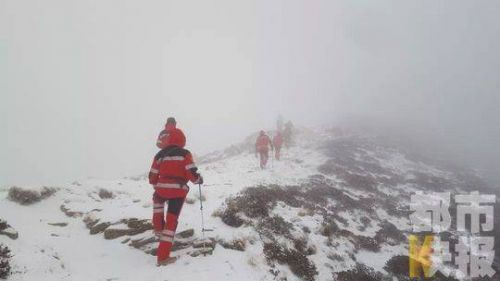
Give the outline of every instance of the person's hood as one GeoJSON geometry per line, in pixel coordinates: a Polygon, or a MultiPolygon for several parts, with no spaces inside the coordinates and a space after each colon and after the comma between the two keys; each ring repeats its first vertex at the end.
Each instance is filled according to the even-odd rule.
{"type": "Polygon", "coordinates": [[[170,145],[174,145],[179,147],[184,148],[186,144],[186,138],[182,130],[178,129],[174,127],[175,128],[171,128],[168,130],[169,132],[167,139],[167,144],[170,145]]]}

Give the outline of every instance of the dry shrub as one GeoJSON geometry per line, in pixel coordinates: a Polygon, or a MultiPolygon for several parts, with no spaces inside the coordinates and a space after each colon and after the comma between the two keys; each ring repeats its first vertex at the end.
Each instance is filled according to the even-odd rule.
{"type": "Polygon", "coordinates": [[[398,255],[393,257],[388,261],[387,261],[385,266],[384,268],[386,271],[391,273],[395,275],[407,276],[409,272],[409,257],[407,256],[398,255]]]}
{"type": "Polygon", "coordinates": [[[221,240],[217,242],[223,247],[223,248],[228,249],[240,251],[245,251],[246,247],[246,241],[242,239],[234,239],[236,240],[229,241],[221,240]]]}
{"type": "Polygon", "coordinates": [[[112,191],[107,190],[103,188],[101,188],[98,193],[99,197],[102,199],[112,199],[114,196],[112,192],[112,191]]]}
{"type": "Polygon", "coordinates": [[[281,217],[276,215],[272,217],[263,218],[257,226],[257,228],[261,233],[278,235],[286,237],[291,238],[291,233],[290,231],[294,229],[294,228],[293,224],[286,221],[281,217]]]}
{"type": "Polygon", "coordinates": [[[10,273],[11,269],[10,263],[9,263],[11,255],[10,253],[10,249],[6,246],[0,244],[0,279],[7,279],[10,273]]]}
{"type": "Polygon", "coordinates": [[[14,186],[9,189],[8,194],[8,199],[12,201],[16,202],[22,205],[30,205],[34,203],[38,202],[49,197],[54,194],[57,190],[56,188],[46,187],[41,188],[43,189],[37,190],[26,189],[14,186]]]}
{"type": "Polygon", "coordinates": [[[293,239],[293,243],[295,248],[298,252],[305,253],[305,255],[310,256],[308,255],[313,255],[317,253],[317,250],[315,246],[313,245],[308,245],[307,241],[304,239],[293,239]]]}
{"type": "Polygon", "coordinates": [[[343,281],[379,281],[383,280],[383,278],[382,274],[374,271],[373,269],[366,266],[358,263],[356,267],[347,271],[343,271],[338,273],[334,273],[334,280],[343,281]]]}
{"type": "MultiPolygon", "coordinates": [[[[384,269],[389,272],[396,276],[400,280],[409,280],[408,276],[409,274],[409,257],[400,255],[399,256],[395,256],[386,262],[384,269]]],[[[425,280],[434,281],[459,281],[452,277],[445,277],[441,272],[436,272],[436,274],[429,278],[425,278],[425,280]]]]}
{"type": "Polygon", "coordinates": [[[334,235],[339,229],[338,225],[334,222],[336,221],[329,219],[331,220],[324,220],[320,229],[320,234],[327,237],[334,235]]]}
{"type": "Polygon", "coordinates": [[[281,264],[285,264],[289,266],[291,271],[299,277],[306,281],[310,281],[315,280],[315,277],[318,273],[314,264],[307,258],[305,254],[298,251],[294,249],[289,249],[282,246],[277,243],[266,243],[263,250],[266,257],[269,262],[275,261],[281,264]]]}
{"type": "Polygon", "coordinates": [[[380,223],[380,225],[381,229],[377,232],[374,239],[380,243],[388,243],[388,244],[393,246],[401,243],[405,241],[406,239],[405,235],[391,223],[386,220],[380,223]]]}

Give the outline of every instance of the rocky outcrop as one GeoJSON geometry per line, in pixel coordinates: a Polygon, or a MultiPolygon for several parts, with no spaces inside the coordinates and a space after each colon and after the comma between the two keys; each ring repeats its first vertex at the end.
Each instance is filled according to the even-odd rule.
{"type": "Polygon", "coordinates": [[[104,238],[108,240],[116,239],[116,238],[124,236],[132,236],[143,233],[154,228],[149,220],[140,220],[136,218],[129,219],[123,219],[120,224],[120,228],[110,228],[106,227],[104,231],[104,238]]]}
{"type": "Polygon", "coordinates": [[[0,219],[0,235],[4,235],[14,240],[18,238],[19,235],[17,231],[13,228],[5,221],[0,219]]]}
{"type": "Polygon", "coordinates": [[[183,238],[189,238],[193,236],[194,234],[194,229],[188,229],[183,231],[182,231],[176,234],[176,237],[183,238]]]}
{"type": "Polygon", "coordinates": [[[8,194],[8,199],[14,202],[18,203],[22,205],[30,205],[52,196],[57,190],[56,188],[48,187],[43,187],[39,190],[33,189],[27,189],[15,186],[14,186],[9,189],[8,194]]]}
{"type": "Polygon", "coordinates": [[[246,247],[246,243],[245,240],[241,239],[236,239],[231,241],[219,240],[218,242],[223,248],[228,249],[239,251],[245,251],[246,247]]]}
{"type": "Polygon", "coordinates": [[[71,210],[63,204],[63,205],[60,206],[60,209],[66,216],[74,218],[75,217],[80,217],[84,214],[81,212],[73,211],[71,210]]]}
{"type": "Polygon", "coordinates": [[[111,224],[112,223],[106,222],[101,222],[103,223],[98,223],[90,227],[90,234],[93,235],[104,232],[111,224]]]}
{"type": "Polygon", "coordinates": [[[132,235],[133,230],[129,229],[116,229],[110,228],[112,229],[106,229],[104,232],[104,238],[108,240],[116,239],[117,238],[127,235],[132,235]]]}
{"type": "Polygon", "coordinates": [[[48,225],[61,227],[65,227],[69,224],[65,222],[59,222],[57,223],[48,223],[48,225]]]}

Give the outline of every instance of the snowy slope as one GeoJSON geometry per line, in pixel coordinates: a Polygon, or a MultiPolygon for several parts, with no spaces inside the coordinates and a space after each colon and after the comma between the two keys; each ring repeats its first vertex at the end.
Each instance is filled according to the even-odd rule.
{"type": "MultiPolygon", "coordinates": [[[[362,263],[383,274],[385,263],[393,256],[407,254],[406,244],[381,242],[377,251],[356,244],[364,239],[378,239],[385,219],[403,233],[409,229],[409,222],[406,216],[396,216],[379,202],[393,198],[408,198],[409,192],[430,188],[422,185],[422,179],[441,179],[454,186],[466,186],[459,177],[452,172],[408,158],[399,151],[374,145],[361,144],[327,130],[303,131],[297,144],[284,152],[282,161],[273,161],[267,170],[260,170],[254,154],[241,147],[229,154],[213,154],[198,165],[206,181],[203,189],[206,225],[215,230],[206,234],[219,241],[245,241],[245,251],[232,250],[216,245],[213,255],[193,257],[189,255],[191,249],[181,249],[173,253],[181,259],[174,264],[160,268],[155,266],[155,257],[130,246],[128,238],[139,240],[151,237],[151,231],[106,240],[102,232],[91,236],[85,222],[94,221],[110,223],[109,228],[127,229],[124,219],[149,219],[151,215],[151,203],[152,189],[144,177],[107,181],[92,179],[63,186],[52,197],[24,207],[7,199],[7,188],[0,191],[0,216],[20,233],[16,241],[0,235],[0,243],[6,244],[12,251],[12,274],[8,280],[244,280],[301,280],[288,265],[272,262],[262,253],[267,238],[257,228],[263,218],[250,218],[241,215],[247,222],[239,227],[230,226],[221,219],[221,213],[228,208],[226,204],[250,187],[265,186],[296,187],[298,192],[303,188],[313,188],[312,178],[356,202],[378,197],[374,204],[378,207],[369,213],[366,209],[348,208],[338,209],[339,205],[334,196],[326,201],[325,212],[292,206],[286,202],[278,202],[269,215],[279,217],[292,224],[290,237],[271,236],[284,243],[302,239],[314,252],[307,257],[316,268],[315,280],[332,280],[332,272],[340,272],[362,263]],[[335,210],[335,231],[343,230],[343,235],[325,235],[325,223],[330,210],[335,210]],[[351,181],[351,171],[378,182],[369,190],[357,187],[358,177],[351,181]],[[104,199],[98,194],[102,189],[112,193],[113,199],[104,199]],[[49,223],[68,223],[64,226],[49,225],[49,223]]],[[[188,229],[195,229],[194,239],[200,237],[201,222],[197,186],[192,186],[180,218],[178,232],[188,229]]]]}

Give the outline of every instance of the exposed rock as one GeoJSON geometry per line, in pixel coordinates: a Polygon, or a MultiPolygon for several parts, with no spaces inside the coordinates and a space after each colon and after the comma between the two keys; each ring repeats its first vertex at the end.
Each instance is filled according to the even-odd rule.
{"type": "Polygon", "coordinates": [[[245,240],[241,239],[236,239],[231,241],[219,240],[218,242],[223,248],[228,249],[240,251],[245,251],[246,247],[246,243],[245,240]]]}
{"type": "Polygon", "coordinates": [[[101,223],[95,224],[94,226],[90,227],[90,234],[93,235],[103,232],[112,224],[108,222],[103,222],[101,223]]]}
{"type": "Polygon", "coordinates": [[[141,228],[135,229],[131,228],[127,229],[113,229],[107,228],[104,232],[104,238],[108,240],[117,239],[115,238],[121,237],[126,235],[131,236],[139,234],[144,232],[148,229],[141,228]]]}
{"type": "Polygon", "coordinates": [[[18,232],[14,229],[5,221],[0,219],[0,235],[4,235],[14,240],[18,238],[19,236],[18,232]]]}
{"type": "Polygon", "coordinates": [[[124,236],[129,234],[130,229],[106,229],[104,232],[104,238],[108,240],[116,239],[116,238],[124,236]]]}
{"type": "Polygon", "coordinates": [[[148,254],[153,255],[151,256],[156,256],[157,254],[157,248],[151,248],[153,249],[149,249],[149,250],[145,252],[148,254]]]}
{"type": "Polygon", "coordinates": [[[215,249],[216,243],[215,239],[209,238],[206,239],[193,241],[191,245],[191,243],[187,243],[186,248],[192,245],[193,249],[193,250],[187,253],[191,256],[194,257],[201,255],[203,255],[212,254],[214,249],[215,249]]]}
{"type": "Polygon", "coordinates": [[[195,257],[202,255],[211,255],[213,252],[213,248],[205,247],[207,248],[198,248],[188,253],[190,256],[195,257]]]}
{"type": "Polygon", "coordinates": [[[69,224],[65,222],[60,222],[58,223],[48,223],[48,225],[61,227],[65,227],[69,224]]]}
{"type": "Polygon", "coordinates": [[[11,227],[5,229],[1,231],[0,230],[0,235],[5,235],[10,238],[14,240],[18,238],[19,236],[18,232],[16,231],[11,227]]]}
{"type": "Polygon", "coordinates": [[[150,220],[144,219],[145,220],[141,220],[134,218],[132,218],[127,221],[126,222],[128,227],[132,229],[137,229],[135,230],[144,232],[153,229],[153,225],[152,225],[150,220]]]}
{"type": "Polygon", "coordinates": [[[174,243],[172,247],[172,251],[176,251],[188,248],[192,246],[192,242],[189,242],[174,240],[174,243]]]}
{"type": "Polygon", "coordinates": [[[189,229],[182,231],[178,233],[176,233],[176,237],[184,238],[188,238],[193,236],[194,234],[194,229],[189,229]]]}
{"type": "Polygon", "coordinates": [[[60,210],[64,213],[65,213],[66,216],[71,217],[80,217],[84,214],[81,212],[72,211],[63,204],[63,205],[60,206],[60,210]]]}
{"type": "Polygon", "coordinates": [[[87,214],[83,219],[84,224],[85,222],[86,227],[90,229],[92,227],[98,223],[99,221],[99,219],[95,218],[94,215],[90,214],[87,214]]]}
{"type": "Polygon", "coordinates": [[[154,237],[150,237],[150,238],[132,240],[129,244],[129,246],[131,246],[135,248],[140,248],[146,245],[153,243],[158,242],[158,238],[154,237]]]}
{"type": "Polygon", "coordinates": [[[214,239],[210,238],[202,240],[197,240],[193,242],[192,246],[194,247],[192,248],[210,248],[214,249],[216,245],[216,241],[214,239]]]}
{"type": "Polygon", "coordinates": [[[4,220],[0,219],[0,231],[1,231],[9,227],[8,223],[4,220]]]}
{"type": "Polygon", "coordinates": [[[57,190],[56,188],[44,187],[39,190],[26,189],[14,186],[9,189],[8,194],[8,199],[14,202],[16,202],[22,205],[29,205],[40,201],[49,197],[54,194],[57,190]]]}

